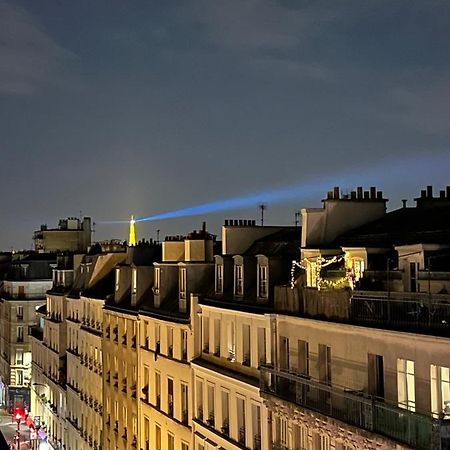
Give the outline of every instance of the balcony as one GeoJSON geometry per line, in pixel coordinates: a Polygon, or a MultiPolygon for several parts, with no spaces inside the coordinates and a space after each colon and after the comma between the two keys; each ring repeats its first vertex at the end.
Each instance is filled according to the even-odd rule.
{"type": "Polygon", "coordinates": [[[449,443],[440,436],[445,436],[450,430],[450,423],[434,419],[430,416],[407,410],[371,397],[367,397],[345,389],[329,386],[301,376],[277,370],[266,366],[261,368],[261,391],[264,396],[273,396],[348,424],[386,437],[421,450],[436,448],[436,442],[442,441],[443,447],[449,443]]]}
{"type": "Polygon", "coordinates": [[[407,292],[354,291],[350,306],[350,314],[351,322],[360,325],[399,330],[405,330],[413,332],[431,333],[441,335],[450,336],[450,295],[407,292]]]}

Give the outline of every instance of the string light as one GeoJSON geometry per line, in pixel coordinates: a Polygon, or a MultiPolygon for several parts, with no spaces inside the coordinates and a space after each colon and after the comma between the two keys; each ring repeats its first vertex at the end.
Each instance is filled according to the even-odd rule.
{"type": "Polygon", "coordinates": [[[294,260],[292,261],[291,272],[291,289],[294,289],[295,285],[295,275],[296,267],[308,271],[314,264],[315,268],[315,276],[316,286],[319,291],[322,288],[337,288],[348,282],[353,288],[355,275],[353,269],[346,267],[345,269],[346,273],[345,276],[335,281],[323,279],[321,275],[322,269],[332,264],[338,263],[346,260],[346,255],[339,255],[331,257],[323,257],[319,255],[314,261],[304,257],[301,261],[294,260]]]}

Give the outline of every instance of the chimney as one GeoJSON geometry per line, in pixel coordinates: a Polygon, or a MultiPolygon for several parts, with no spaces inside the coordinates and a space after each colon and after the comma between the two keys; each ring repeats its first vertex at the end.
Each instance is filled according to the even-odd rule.
{"type": "Polygon", "coordinates": [[[429,185],[430,186],[427,186],[426,190],[427,194],[427,198],[433,198],[433,187],[429,185]]]}
{"type": "Polygon", "coordinates": [[[363,199],[363,188],[361,187],[357,187],[357,198],[359,199],[363,199]]]}
{"type": "Polygon", "coordinates": [[[403,198],[402,203],[403,208],[406,208],[407,206],[407,201],[408,200],[404,199],[403,198]]]}
{"type": "Polygon", "coordinates": [[[202,224],[202,229],[203,233],[206,233],[206,223],[204,220],[202,224]]]}
{"type": "Polygon", "coordinates": [[[228,226],[228,219],[225,219],[224,226],[228,226]]]}
{"type": "Polygon", "coordinates": [[[354,200],[356,199],[356,193],[355,191],[351,191],[351,199],[354,200]]]}
{"type": "Polygon", "coordinates": [[[369,191],[364,191],[364,199],[366,200],[370,198],[370,194],[369,191]]]}
{"type": "Polygon", "coordinates": [[[333,191],[333,195],[334,199],[339,199],[340,197],[340,191],[339,187],[334,187],[333,191]]]}
{"type": "Polygon", "coordinates": [[[370,187],[370,198],[372,199],[376,199],[376,187],[370,187]]]}
{"type": "Polygon", "coordinates": [[[383,193],[382,191],[378,191],[377,194],[377,199],[382,200],[383,198],[383,193]]]}
{"type": "Polygon", "coordinates": [[[421,198],[426,198],[426,190],[421,190],[421,198]]]}
{"type": "Polygon", "coordinates": [[[446,198],[446,194],[445,190],[440,190],[440,197],[441,199],[445,199],[446,198]]]}
{"type": "Polygon", "coordinates": [[[446,195],[447,199],[450,199],[450,186],[447,186],[446,189],[446,195]]]}

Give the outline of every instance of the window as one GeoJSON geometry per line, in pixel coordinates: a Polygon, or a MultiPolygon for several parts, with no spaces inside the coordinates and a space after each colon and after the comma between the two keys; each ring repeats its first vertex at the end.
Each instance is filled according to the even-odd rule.
{"type": "Polygon", "coordinates": [[[237,403],[238,435],[238,440],[240,444],[245,445],[246,437],[246,431],[245,426],[246,428],[245,411],[245,400],[242,398],[237,397],[237,403]]]}
{"type": "Polygon", "coordinates": [[[287,448],[288,440],[288,430],[287,421],[285,418],[279,417],[281,418],[277,418],[277,426],[278,424],[277,431],[277,439],[280,445],[287,448]]]}
{"type": "Polygon", "coordinates": [[[415,384],[414,365],[414,361],[398,358],[397,363],[398,401],[399,406],[403,408],[415,411],[415,384]]]}
{"type": "Polygon", "coordinates": [[[174,435],[168,433],[168,450],[175,450],[174,441],[174,435]]]}
{"type": "Polygon", "coordinates": [[[223,265],[216,264],[216,268],[215,287],[216,293],[220,293],[219,294],[223,293],[223,265]]]}
{"type": "Polygon", "coordinates": [[[253,404],[252,407],[252,420],[253,430],[252,428],[253,434],[253,448],[256,449],[260,449],[261,447],[261,410],[259,405],[253,404]]]}
{"type": "Polygon", "coordinates": [[[207,422],[209,426],[214,427],[215,425],[215,420],[214,413],[215,409],[214,392],[214,385],[208,383],[207,388],[208,408],[208,415],[207,422]]]}
{"type": "Polygon", "coordinates": [[[244,324],[242,329],[243,351],[243,359],[242,364],[248,366],[250,366],[250,352],[251,344],[250,339],[251,341],[250,325],[248,324],[244,324]]]}
{"type": "Polygon", "coordinates": [[[156,394],[155,403],[157,408],[159,409],[161,404],[160,402],[161,398],[161,376],[159,372],[155,372],[155,396],[156,394]]]}
{"type": "Polygon", "coordinates": [[[174,411],[174,406],[173,399],[174,401],[173,380],[169,378],[168,378],[167,382],[168,402],[168,407],[167,411],[169,415],[173,417],[174,411]]]}
{"type": "Polygon", "coordinates": [[[186,443],[182,442],[181,446],[181,450],[189,450],[189,445],[186,443]]]}
{"type": "Polygon", "coordinates": [[[216,356],[220,356],[220,319],[214,319],[214,355],[216,356]]]}
{"type": "Polygon", "coordinates": [[[234,294],[238,296],[242,296],[243,294],[243,266],[241,265],[235,265],[235,269],[234,288],[234,294]]]}
{"type": "Polygon", "coordinates": [[[188,403],[189,405],[188,398],[188,385],[184,383],[181,383],[181,406],[182,418],[182,422],[186,424],[188,423],[188,403]]]}
{"type": "Polygon", "coordinates": [[[167,354],[169,357],[173,357],[173,328],[171,327],[167,327],[167,354]]]}
{"type": "Polygon", "coordinates": [[[197,378],[196,383],[196,393],[197,413],[197,419],[201,421],[203,421],[203,381],[197,378]]]}
{"type": "Polygon", "coordinates": [[[266,362],[266,339],[265,328],[261,327],[258,327],[258,342],[257,340],[258,348],[258,355],[259,365],[264,365],[266,362]]]}
{"type": "Polygon", "coordinates": [[[229,322],[228,325],[227,335],[228,339],[227,345],[228,347],[228,359],[233,362],[234,362],[236,357],[235,340],[235,323],[233,322],[229,322]]]}
{"type": "Polygon", "coordinates": [[[446,418],[450,417],[450,369],[446,367],[431,365],[430,369],[431,381],[431,405],[433,414],[437,417],[442,417],[446,418]]]}
{"type": "Polygon", "coordinates": [[[202,329],[203,333],[203,351],[207,353],[209,352],[209,332],[210,334],[209,325],[209,317],[203,316],[202,317],[202,321],[203,325],[202,329]]]}
{"type": "Polygon", "coordinates": [[[156,446],[156,450],[160,450],[162,449],[161,444],[161,430],[160,426],[156,424],[155,427],[155,436],[156,446]]]}
{"type": "Polygon", "coordinates": [[[331,380],[332,376],[331,371],[331,348],[323,344],[319,344],[319,379],[322,383],[331,384],[331,380]]]}
{"type": "Polygon", "coordinates": [[[302,340],[298,340],[298,365],[297,369],[299,374],[305,375],[309,375],[309,349],[308,342],[302,340]]]}
{"type": "Polygon", "coordinates": [[[229,392],[227,391],[222,391],[222,426],[221,430],[223,434],[229,435],[229,392]]]}
{"type": "Polygon", "coordinates": [[[308,430],[306,426],[298,425],[294,425],[294,434],[295,448],[299,450],[306,450],[308,447],[308,430]]]}
{"type": "Polygon", "coordinates": [[[188,334],[188,333],[186,330],[182,330],[181,333],[181,342],[182,358],[183,360],[187,360],[188,355],[187,354],[188,334]]]}
{"type": "Polygon", "coordinates": [[[23,306],[17,306],[17,320],[23,320],[24,316],[23,313],[23,306]]]}
{"type": "Polygon", "coordinates": [[[23,330],[23,326],[18,326],[16,332],[17,342],[22,342],[24,341],[23,330]]]}
{"type": "Polygon", "coordinates": [[[23,351],[21,350],[17,350],[16,353],[16,364],[18,365],[22,365],[23,363],[23,351]]]}
{"type": "Polygon", "coordinates": [[[362,259],[354,259],[353,262],[353,273],[354,279],[356,282],[360,280],[363,276],[363,274],[365,269],[364,260],[362,259]]]}
{"type": "Polygon", "coordinates": [[[258,297],[263,298],[267,298],[268,296],[268,284],[267,269],[268,269],[266,265],[258,265],[258,297]]]}
{"type": "Polygon", "coordinates": [[[23,371],[21,370],[17,370],[17,382],[16,384],[20,386],[24,385],[23,384],[23,371]]]}

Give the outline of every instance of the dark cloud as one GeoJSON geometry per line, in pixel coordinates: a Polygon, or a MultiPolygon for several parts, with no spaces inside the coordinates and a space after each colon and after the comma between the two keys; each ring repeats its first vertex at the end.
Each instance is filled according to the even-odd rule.
{"type": "Polygon", "coordinates": [[[36,20],[25,10],[4,0],[0,0],[0,94],[28,94],[36,92],[41,86],[56,82],[61,68],[66,61],[75,59],[75,55],[59,45],[44,31],[36,20]]]}

